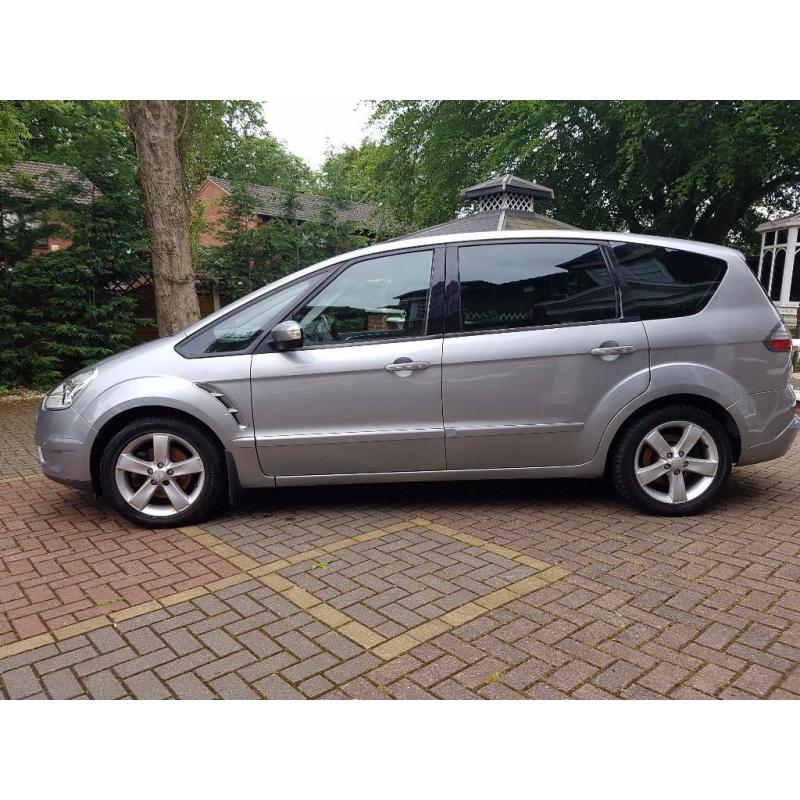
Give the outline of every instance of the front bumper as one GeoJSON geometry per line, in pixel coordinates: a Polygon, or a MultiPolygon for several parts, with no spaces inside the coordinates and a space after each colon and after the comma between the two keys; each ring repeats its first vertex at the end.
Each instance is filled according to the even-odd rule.
{"type": "Polygon", "coordinates": [[[90,458],[92,445],[96,432],[77,411],[71,408],[54,411],[41,409],[37,415],[35,438],[40,463],[43,473],[51,479],[76,488],[92,489],[90,458]]]}

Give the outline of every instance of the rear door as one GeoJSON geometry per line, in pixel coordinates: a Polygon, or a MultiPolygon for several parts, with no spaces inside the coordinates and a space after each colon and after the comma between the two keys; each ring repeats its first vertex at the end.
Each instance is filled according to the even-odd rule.
{"type": "Polygon", "coordinates": [[[601,243],[582,241],[512,241],[449,246],[447,257],[447,328],[443,348],[443,407],[448,469],[481,469],[574,465],[590,461],[608,424],[619,409],[646,390],[649,380],[648,342],[642,322],[623,313],[622,292],[601,243]]]}

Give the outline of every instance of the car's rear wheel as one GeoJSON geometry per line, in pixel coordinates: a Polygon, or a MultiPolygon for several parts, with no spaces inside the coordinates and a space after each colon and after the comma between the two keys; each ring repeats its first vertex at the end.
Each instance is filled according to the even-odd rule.
{"type": "Polygon", "coordinates": [[[612,482],[622,497],[648,512],[668,516],[692,515],[703,511],[714,502],[729,477],[732,463],[732,450],[730,438],[723,425],[712,415],[701,409],[683,405],[659,407],[636,420],[623,432],[611,456],[610,471],[612,482]]]}
{"type": "Polygon", "coordinates": [[[226,484],[224,460],[217,443],[204,431],[180,419],[151,417],[131,422],[114,434],[105,449],[100,464],[100,477],[103,493],[122,516],[135,523],[148,527],[175,527],[196,522],[214,510],[224,496],[226,484]]]}

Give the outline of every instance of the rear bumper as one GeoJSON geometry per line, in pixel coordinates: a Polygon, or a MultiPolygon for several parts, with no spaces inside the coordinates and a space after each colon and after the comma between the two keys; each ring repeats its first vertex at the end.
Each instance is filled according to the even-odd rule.
{"type": "Polygon", "coordinates": [[[800,429],[800,416],[795,415],[787,427],[777,436],[768,442],[743,450],[738,465],[744,465],[758,463],[779,458],[786,454],[792,445],[800,429]]]}
{"type": "Polygon", "coordinates": [[[90,460],[91,446],[96,433],[78,412],[69,408],[55,411],[40,410],[37,416],[35,439],[40,465],[46,477],[75,488],[92,489],[90,460]]]}

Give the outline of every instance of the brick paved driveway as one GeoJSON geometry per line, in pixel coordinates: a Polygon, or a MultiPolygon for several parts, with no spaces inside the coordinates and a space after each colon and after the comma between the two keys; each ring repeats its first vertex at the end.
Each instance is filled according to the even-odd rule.
{"type": "Polygon", "coordinates": [[[105,504],[39,477],[30,439],[35,403],[0,403],[0,697],[445,698],[800,698],[800,446],[781,461],[737,470],[719,510],[702,517],[672,520],[641,516],[620,503],[602,481],[478,483],[284,490],[250,497],[244,507],[197,527],[157,531],[138,530],[111,514],[105,504]]]}

